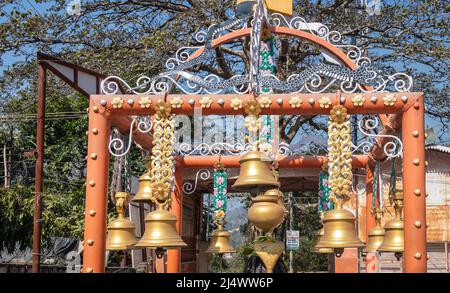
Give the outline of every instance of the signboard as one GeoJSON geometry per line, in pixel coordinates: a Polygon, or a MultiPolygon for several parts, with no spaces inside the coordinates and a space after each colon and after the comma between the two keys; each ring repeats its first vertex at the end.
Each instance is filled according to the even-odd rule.
{"type": "Polygon", "coordinates": [[[287,230],[286,233],[286,246],[287,250],[298,250],[299,248],[299,231],[297,230],[287,230]]]}

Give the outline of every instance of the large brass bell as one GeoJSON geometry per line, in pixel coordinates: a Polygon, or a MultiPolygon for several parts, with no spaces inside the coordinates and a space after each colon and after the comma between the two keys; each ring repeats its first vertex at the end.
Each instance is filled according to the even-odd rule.
{"type": "Polygon", "coordinates": [[[398,260],[400,258],[404,249],[404,226],[402,218],[403,196],[403,190],[397,190],[393,198],[394,202],[395,214],[395,218],[388,222],[385,226],[385,234],[384,239],[380,246],[379,245],[378,251],[383,252],[394,252],[398,260]]]}
{"type": "Polygon", "coordinates": [[[272,171],[269,164],[271,160],[268,156],[263,153],[259,151],[250,151],[243,155],[239,161],[240,165],[240,172],[238,178],[234,184],[233,184],[232,188],[238,191],[253,191],[257,192],[279,187],[279,184],[272,171]]]}
{"type": "Polygon", "coordinates": [[[124,250],[132,248],[136,244],[138,240],[135,236],[135,224],[131,222],[131,221],[124,217],[125,212],[125,208],[129,202],[130,198],[129,193],[123,192],[116,192],[115,196],[116,202],[116,209],[118,214],[118,218],[110,223],[107,228],[106,247],[107,250],[124,250]]]}
{"type": "Polygon", "coordinates": [[[377,252],[378,249],[382,243],[384,239],[385,234],[385,230],[381,225],[382,211],[378,207],[375,213],[376,225],[374,228],[369,231],[368,236],[367,244],[364,250],[364,253],[373,252],[377,252]]]}
{"type": "Polygon", "coordinates": [[[352,248],[363,247],[364,243],[358,238],[355,226],[355,222],[356,220],[353,214],[349,211],[343,208],[338,204],[336,209],[328,211],[323,219],[324,225],[324,234],[319,243],[314,247],[319,248],[333,248],[337,257],[340,257],[344,248],[352,248]]]}
{"type": "Polygon", "coordinates": [[[146,162],[147,172],[140,176],[138,180],[139,184],[138,190],[136,194],[132,200],[133,202],[150,203],[152,202],[152,185],[150,173],[151,166],[151,162],[150,157],[146,157],[146,162]]]}
{"type": "Polygon", "coordinates": [[[284,220],[285,212],[285,208],[278,203],[279,199],[279,192],[276,188],[265,192],[252,199],[252,203],[248,211],[248,220],[258,228],[265,232],[269,232],[281,224],[284,220]]]}
{"type": "MultiPolygon", "coordinates": [[[[334,250],[331,248],[319,248],[315,247],[313,251],[319,253],[323,253],[325,254],[330,253],[334,253],[334,250]]],[[[319,243],[322,238],[324,234],[324,227],[323,227],[317,231],[315,235],[316,237],[316,243],[319,243]]],[[[321,212],[320,215],[320,216],[322,220],[325,215],[325,212],[321,212]]]]}
{"type": "Polygon", "coordinates": [[[165,249],[183,247],[188,246],[181,238],[177,232],[176,227],[177,219],[175,215],[171,212],[163,209],[162,205],[157,205],[157,210],[151,212],[146,216],[145,221],[145,231],[143,236],[135,246],[138,247],[145,247],[152,248],[165,251],[165,249]]]}
{"type": "Polygon", "coordinates": [[[219,226],[216,230],[215,229],[211,235],[210,244],[207,250],[206,249],[206,253],[215,253],[219,254],[230,253],[234,253],[235,251],[231,244],[230,239],[231,233],[227,231],[226,232],[220,224],[219,226]]]}

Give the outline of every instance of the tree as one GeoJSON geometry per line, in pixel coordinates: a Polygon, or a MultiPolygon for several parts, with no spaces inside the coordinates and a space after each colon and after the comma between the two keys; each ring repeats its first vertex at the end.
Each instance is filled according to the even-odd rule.
{"type": "MultiPolygon", "coordinates": [[[[26,57],[26,61],[20,62],[6,71],[0,82],[4,101],[7,97],[34,99],[33,90],[24,88],[35,79],[32,61],[37,50],[58,55],[104,73],[118,75],[130,81],[143,73],[153,75],[163,70],[165,60],[173,56],[177,47],[199,45],[192,37],[197,31],[228,19],[233,15],[234,1],[191,0],[179,1],[167,0],[145,1],[83,1],[80,14],[68,15],[65,10],[65,1],[54,1],[44,0],[42,5],[46,10],[29,7],[21,1],[9,1],[0,5],[3,21],[0,25],[1,38],[0,54],[15,53],[26,57]],[[21,95],[15,95],[20,89],[24,91],[21,95]]],[[[447,1],[432,0],[390,1],[383,4],[379,13],[370,16],[371,8],[361,5],[361,1],[303,1],[294,1],[296,13],[311,22],[319,21],[342,33],[343,39],[360,45],[383,71],[404,70],[413,75],[416,84],[415,89],[426,92],[427,117],[441,122],[439,137],[443,143],[449,140],[445,135],[449,116],[448,91],[449,54],[448,45],[449,26],[447,21],[449,8],[447,1]]],[[[215,63],[202,64],[197,70],[213,73],[225,78],[233,75],[249,62],[246,40],[239,40],[231,45],[218,48],[215,63]]],[[[289,41],[282,39],[278,41],[280,56],[276,65],[278,77],[286,77],[289,72],[294,72],[309,62],[309,56],[319,55],[319,51],[301,42],[289,41]]],[[[323,126],[313,117],[286,117],[282,125],[293,124],[283,138],[289,141],[301,127],[309,131],[323,130],[323,126]]]]}

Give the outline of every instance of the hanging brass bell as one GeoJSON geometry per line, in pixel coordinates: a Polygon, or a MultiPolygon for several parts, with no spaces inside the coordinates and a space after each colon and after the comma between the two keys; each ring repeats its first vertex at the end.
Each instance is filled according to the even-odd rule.
{"type": "Polygon", "coordinates": [[[151,161],[150,158],[152,157],[148,157],[147,156],[146,161],[147,172],[140,176],[138,180],[139,185],[138,186],[138,190],[136,194],[132,200],[134,202],[147,203],[151,203],[152,201],[153,194],[152,193],[152,182],[150,174],[151,165],[151,161]]]}
{"type": "Polygon", "coordinates": [[[368,236],[367,244],[365,248],[364,249],[364,253],[373,252],[377,252],[378,249],[382,243],[384,239],[385,234],[385,230],[381,225],[381,220],[382,214],[381,210],[377,208],[376,215],[375,214],[376,222],[376,226],[369,231],[368,236]]]}
{"type": "MultiPolygon", "coordinates": [[[[330,253],[334,253],[334,252],[333,248],[319,248],[315,247],[313,251],[319,253],[323,253],[325,254],[330,253]]],[[[324,234],[324,228],[322,227],[321,229],[317,231],[316,236],[316,243],[319,243],[322,238],[324,234]]]]}
{"type": "Polygon", "coordinates": [[[116,202],[116,207],[118,215],[118,218],[110,223],[107,228],[106,247],[107,250],[124,250],[132,248],[136,244],[138,240],[135,236],[135,224],[128,219],[124,217],[125,208],[127,204],[128,205],[130,197],[129,193],[123,192],[116,192],[115,196],[116,202]]]}
{"type": "Polygon", "coordinates": [[[248,211],[248,220],[258,228],[265,232],[269,232],[278,226],[284,221],[285,211],[284,207],[278,203],[279,197],[279,193],[277,189],[273,190],[269,190],[264,193],[259,195],[252,199],[252,203],[248,211]]]}
{"type": "Polygon", "coordinates": [[[239,161],[240,165],[240,172],[238,178],[234,184],[233,184],[232,188],[238,191],[252,191],[257,192],[279,187],[279,183],[275,177],[273,172],[271,169],[269,164],[271,160],[268,156],[263,153],[259,151],[250,151],[243,155],[239,161]]]}
{"type": "Polygon", "coordinates": [[[339,256],[344,248],[352,248],[363,247],[364,245],[358,237],[355,227],[355,222],[356,220],[353,214],[349,211],[342,208],[338,205],[336,209],[328,211],[323,219],[324,225],[324,234],[319,242],[315,247],[318,248],[331,248],[335,249],[335,253],[339,256]]]}
{"type": "Polygon", "coordinates": [[[211,235],[210,244],[207,250],[206,249],[206,253],[215,253],[219,254],[228,253],[234,253],[235,251],[231,244],[230,239],[231,233],[227,231],[226,232],[220,224],[219,226],[216,230],[215,229],[211,235]]]}
{"type": "Polygon", "coordinates": [[[378,251],[383,252],[395,252],[398,260],[400,258],[401,254],[404,250],[404,224],[402,219],[403,195],[403,190],[397,190],[394,196],[394,200],[395,218],[388,222],[385,226],[385,234],[384,239],[380,246],[379,245],[378,251]]]}
{"type": "Polygon", "coordinates": [[[165,249],[183,247],[188,246],[181,238],[178,233],[176,229],[177,218],[172,212],[164,210],[162,206],[158,206],[157,210],[151,212],[146,216],[145,221],[145,231],[143,236],[135,246],[138,247],[159,248],[163,248],[165,249]]]}

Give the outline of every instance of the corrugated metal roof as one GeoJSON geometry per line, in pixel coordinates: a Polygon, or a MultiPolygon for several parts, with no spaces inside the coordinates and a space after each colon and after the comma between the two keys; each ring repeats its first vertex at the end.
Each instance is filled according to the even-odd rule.
{"type": "Polygon", "coordinates": [[[439,145],[429,145],[425,147],[426,150],[430,150],[437,151],[444,153],[446,153],[450,154],[450,147],[439,145]]]}

